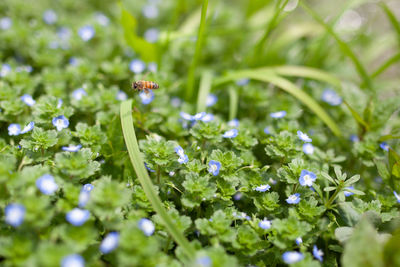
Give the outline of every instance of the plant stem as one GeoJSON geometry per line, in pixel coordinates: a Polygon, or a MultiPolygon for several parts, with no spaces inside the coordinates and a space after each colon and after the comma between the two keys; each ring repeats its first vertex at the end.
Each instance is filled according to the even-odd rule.
{"type": "Polygon", "coordinates": [[[336,198],[339,193],[342,189],[342,187],[340,184],[336,189],[336,191],[334,193],[325,205],[325,206],[328,210],[331,206],[331,205],[336,198]]]}
{"type": "Polygon", "coordinates": [[[204,37],[204,34],[206,22],[206,17],[208,4],[208,0],[203,0],[201,15],[200,25],[197,37],[197,39],[195,51],[190,67],[189,67],[187,84],[186,93],[186,99],[190,100],[193,96],[194,85],[195,75],[195,70],[197,66],[200,57],[202,45],[204,37]]]}

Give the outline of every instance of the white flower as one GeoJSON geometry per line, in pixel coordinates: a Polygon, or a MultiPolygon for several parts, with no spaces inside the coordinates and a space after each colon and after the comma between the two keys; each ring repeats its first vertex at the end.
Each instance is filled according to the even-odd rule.
{"type": "Polygon", "coordinates": [[[138,225],[139,229],[143,231],[143,232],[146,236],[150,236],[154,233],[155,227],[153,223],[153,222],[146,218],[143,218],[139,220],[138,225]]]}
{"type": "Polygon", "coordinates": [[[29,106],[33,106],[36,102],[32,97],[32,96],[28,94],[23,94],[25,95],[21,96],[21,100],[27,105],[29,106]]]}

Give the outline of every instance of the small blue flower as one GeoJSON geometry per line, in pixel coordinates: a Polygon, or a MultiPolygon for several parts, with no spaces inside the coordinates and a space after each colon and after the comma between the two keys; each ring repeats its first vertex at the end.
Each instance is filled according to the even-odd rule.
{"type": "Polygon", "coordinates": [[[283,261],[287,264],[292,264],[302,260],[304,257],[305,256],[301,253],[296,251],[288,251],[284,253],[283,253],[282,257],[283,261]]]}
{"type": "Polygon", "coordinates": [[[190,121],[194,120],[193,116],[185,112],[181,111],[180,114],[181,118],[183,118],[185,120],[190,121]]]}
{"type": "Polygon", "coordinates": [[[46,10],[43,15],[43,19],[45,23],[50,25],[55,23],[57,20],[57,15],[54,10],[48,9],[50,10],[46,10]]]}
{"type": "Polygon", "coordinates": [[[198,121],[203,119],[203,117],[207,114],[204,112],[199,112],[201,113],[196,113],[195,116],[194,114],[192,118],[194,119],[192,120],[198,121]]]}
{"type": "Polygon", "coordinates": [[[243,194],[240,192],[239,192],[235,193],[235,195],[233,197],[234,200],[237,201],[238,201],[242,198],[243,194]]]}
{"type": "Polygon", "coordinates": [[[321,98],[323,101],[331,105],[332,106],[336,106],[341,104],[342,102],[342,98],[334,91],[330,89],[328,89],[324,91],[321,98]]]}
{"type": "Polygon", "coordinates": [[[47,195],[51,195],[55,192],[56,192],[59,187],[55,181],[53,176],[49,174],[45,174],[37,179],[36,181],[36,185],[39,190],[44,194],[47,195]]]}
{"type": "Polygon", "coordinates": [[[221,168],[221,163],[217,161],[211,160],[210,159],[209,165],[208,172],[212,174],[213,176],[217,176],[219,174],[220,166],[221,168]]]}
{"type": "Polygon", "coordinates": [[[212,260],[207,256],[204,256],[200,257],[196,259],[196,263],[198,266],[205,267],[211,267],[212,265],[212,260]]]}
{"type": "Polygon", "coordinates": [[[360,141],[358,136],[354,134],[352,134],[349,139],[351,140],[349,141],[356,143],[354,142],[359,142],[360,141]]]}
{"type": "Polygon", "coordinates": [[[63,100],[60,98],[59,100],[58,98],[57,107],[58,109],[61,108],[62,104],[63,104],[63,100]]]}
{"type": "Polygon", "coordinates": [[[238,134],[238,130],[236,129],[232,129],[227,131],[221,136],[224,138],[235,138],[238,134]]]}
{"type": "Polygon", "coordinates": [[[78,35],[80,36],[82,40],[86,42],[93,38],[95,34],[95,30],[92,26],[88,25],[86,25],[78,29],[78,35]]]}
{"type": "Polygon", "coordinates": [[[82,147],[82,145],[78,144],[79,145],[74,145],[70,144],[69,146],[63,146],[62,149],[64,151],[71,152],[75,152],[79,151],[82,147]]]}
{"type": "Polygon", "coordinates": [[[175,146],[175,151],[179,157],[178,161],[180,164],[184,164],[188,162],[188,157],[184,152],[183,148],[179,146],[177,146],[176,148],[175,146]]]}
{"type": "Polygon", "coordinates": [[[380,144],[380,148],[384,150],[385,151],[389,151],[390,146],[385,142],[383,142],[380,144]]]}
{"type": "Polygon", "coordinates": [[[280,111],[276,112],[270,113],[270,117],[275,118],[282,118],[286,116],[287,112],[285,111],[280,111]]]}
{"type": "Polygon", "coordinates": [[[210,107],[216,104],[218,100],[218,97],[214,94],[209,94],[207,97],[206,102],[206,106],[209,107],[210,107]]]}
{"type": "Polygon", "coordinates": [[[80,226],[84,224],[89,218],[90,216],[90,212],[87,210],[80,209],[78,208],[74,208],[74,209],[67,213],[66,216],[66,220],[70,223],[75,226],[80,226]]]}
{"type": "Polygon", "coordinates": [[[10,225],[14,227],[17,227],[23,223],[25,215],[25,208],[24,206],[20,204],[13,203],[8,205],[5,208],[5,222],[10,225]]]}
{"type": "Polygon", "coordinates": [[[146,105],[152,102],[154,98],[154,92],[152,91],[144,92],[146,91],[142,91],[139,93],[140,99],[141,97],[142,104],[146,105]]]}
{"type": "Polygon", "coordinates": [[[72,66],[78,66],[80,62],[80,60],[74,57],[71,57],[69,60],[69,64],[72,66]]]}
{"type": "Polygon", "coordinates": [[[267,184],[263,184],[263,185],[258,186],[253,190],[260,192],[264,192],[268,191],[271,187],[271,186],[267,184]]]}
{"type": "Polygon", "coordinates": [[[299,179],[300,184],[303,186],[307,186],[311,187],[316,180],[316,174],[310,171],[303,169],[301,172],[299,179]]]}
{"type": "Polygon", "coordinates": [[[393,190],[393,193],[395,197],[396,198],[398,203],[400,203],[400,197],[395,190],[394,192],[393,190]]]}
{"type": "Polygon", "coordinates": [[[0,70],[0,77],[4,77],[8,75],[12,70],[11,66],[8,64],[2,64],[2,66],[0,70]]]}
{"type": "Polygon", "coordinates": [[[248,84],[250,80],[251,79],[245,78],[242,79],[238,80],[237,79],[236,84],[239,86],[243,86],[248,84]]]}
{"type": "Polygon", "coordinates": [[[297,237],[295,241],[297,245],[299,245],[303,243],[303,241],[301,237],[297,237]]]}
{"type": "Polygon", "coordinates": [[[77,100],[79,101],[80,100],[85,96],[87,96],[87,92],[82,88],[79,88],[75,90],[72,93],[72,97],[77,100]]]}
{"type": "Polygon", "coordinates": [[[63,115],[59,115],[61,116],[55,117],[52,119],[52,123],[57,129],[57,131],[61,131],[63,129],[68,127],[69,126],[69,122],[67,118],[63,115]]]}
{"type": "Polygon", "coordinates": [[[286,202],[289,204],[298,204],[300,201],[300,194],[298,193],[296,193],[291,195],[286,199],[286,202]]]}
{"type": "Polygon", "coordinates": [[[19,124],[17,124],[13,123],[8,126],[8,134],[11,136],[16,136],[20,134],[21,132],[21,128],[19,124]]]}
{"type": "Polygon", "coordinates": [[[28,94],[23,94],[25,95],[21,96],[21,100],[27,105],[29,106],[33,106],[36,102],[32,97],[32,96],[28,94]]]}
{"type": "Polygon", "coordinates": [[[0,29],[2,30],[6,30],[10,28],[11,28],[12,24],[12,20],[8,17],[4,17],[0,19],[0,29]]]}
{"type": "Polygon", "coordinates": [[[72,255],[65,256],[61,261],[61,267],[83,267],[85,266],[85,262],[83,257],[81,255],[77,254],[70,254],[72,255]]]}
{"type": "Polygon", "coordinates": [[[158,65],[156,64],[158,63],[153,62],[149,62],[147,67],[149,71],[154,73],[157,72],[158,65]]]}
{"type": "Polygon", "coordinates": [[[202,121],[206,123],[214,120],[214,115],[209,113],[207,113],[202,117],[201,121],[202,121]]]}
{"type": "Polygon", "coordinates": [[[72,34],[71,30],[68,28],[64,27],[60,27],[57,31],[57,36],[63,41],[68,41],[70,38],[72,34]]]}
{"type": "Polygon", "coordinates": [[[33,130],[35,124],[33,121],[31,122],[27,125],[25,126],[21,132],[21,134],[24,134],[32,130],[33,130]]]}
{"type": "Polygon", "coordinates": [[[320,251],[315,244],[313,247],[313,256],[321,262],[323,261],[323,256],[324,254],[321,249],[320,251]]]}
{"type": "Polygon", "coordinates": [[[265,230],[268,229],[272,228],[271,227],[271,221],[268,220],[264,218],[264,220],[260,221],[258,224],[259,227],[265,230]]]}
{"type": "Polygon", "coordinates": [[[230,121],[228,121],[228,125],[229,127],[233,127],[235,128],[239,127],[239,120],[235,118],[236,119],[234,119],[230,121]]]}
{"type": "Polygon", "coordinates": [[[159,12],[158,8],[154,5],[145,5],[142,10],[142,14],[145,15],[143,16],[149,19],[153,19],[157,17],[158,17],[159,12]]]}
{"type": "Polygon", "coordinates": [[[144,62],[138,59],[135,59],[130,62],[129,68],[133,73],[138,74],[142,73],[145,70],[146,66],[144,62]]]}
{"type": "Polygon", "coordinates": [[[159,37],[159,30],[156,28],[149,28],[149,29],[145,31],[144,36],[144,37],[149,43],[153,43],[157,42],[157,41],[159,37]]]}
{"type": "Polygon", "coordinates": [[[116,96],[116,99],[119,101],[124,101],[128,98],[126,93],[125,92],[120,90],[120,92],[119,90],[116,96]]]}
{"type": "Polygon", "coordinates": [[[269,135],[270,134],[271,134],[270,126],[266,126],[268,127],[265,127],[263,131],[264,131],[264,133],[269,135]]]}
{"type": "Polygon", "coordinates": [[[109,25],[110,20],[109,19],[107,16],[100,12],[96,12],[95,14],[95,18],[98,24],[99,24],[104,27],[109,25]]]}
{"type": "MultiPolygon", "coordinates": [[[[346,197],[348,197],[352,195],[354,195],[354,193],[349,191],[344,190],[343,192],[346,197]]],[[[354,190],[354,187],[352,186],[348,186],[350,187],[346,187],[343,189],[347,189],[354,190]]]]}
{"type": "Polygon", "coordinates": [[[306,134],[300,131],[297,131],[297,135],[301,141],[302,140],[304,142],[312,142],[312,139],[306,134]]]}
{"type": "Polygon", "coordinates": [[[151,172],[155,172],[155,170],[151,169],[146,162],[144,164],[146,169],[151,172]]]}
{"type": "Polygon", "coordinates": [[[155,229],[155,227],[152,221],[146,218],[143,218],[139,220],[138,225],[139,229],[143,231],[143,232],[146,236],[150,236],[154,233],[155,229]]]}
{"type": "Polygon", "coordinates": [[[302,149],[304,153],[310,155],[314,153],[314,146],[310,143],[304,143],[302,149]]]}
{"type": "Polygon", "coordinates": [[[90,198],[90,193],[94,187],[92,184],[85,184],[82,188],[79,195],[79,201],[78,206],[82,208],[82,207],[86,206],[86,205],[90,198]]]}
{"type": "Polygon", "coordinates": [[[117,248],[119,244],[119,233],[117,232],[110,232],[102,241],[100,245],[100,250],[103,254],[107,254],[111,252],[117,248]]]}

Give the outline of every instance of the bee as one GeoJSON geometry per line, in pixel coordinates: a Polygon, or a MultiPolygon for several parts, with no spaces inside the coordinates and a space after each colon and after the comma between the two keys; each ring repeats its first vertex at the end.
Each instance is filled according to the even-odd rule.
{"type": "Polygon", "coordinates": [[[133,82],[132,85],[132,89],[137,90],[142,90],[147,93],[151,90],[158,89],[159,87],[160,86],[156,83],[151,81],[138,80],[140,81],[133,82]]]}

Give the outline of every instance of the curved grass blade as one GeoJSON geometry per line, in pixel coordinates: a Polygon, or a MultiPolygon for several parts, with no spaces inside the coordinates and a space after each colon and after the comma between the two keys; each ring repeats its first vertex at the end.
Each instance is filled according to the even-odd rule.
{"type": "Polygon", "coordinates": [[[207,98],[209,94],[211,88],[212,78],[212,73],[209,71],[204,71],[201,78],[200,83],[198,94],[197,103],[197,113],[202,112],[206,110],[206,104],[207,98]]]}
{"type": "Polygon", "coordinates": [[[132,100],[128,100],[121,103],[120,110],[120,114],[123,133],[124,138],[131,162],[137,175],[139,181],[147,197],[154,209],[162,219],[167,230],[172,237],[185,253],[189,259],[193,259],[195,252],[191,245],[181,232],[176,228],[172,220],[166,211],[159,197],[154,188],[143,162],[139,149],[136,137],[131,113],[132,111],[132,100]]]}
{"type": "Polygon", "coordinates": [[[357,111],[350,106],[350,104],[345,101],[344,102],[344,103],[350,111],[355,120],[367,131],[369,130],[369,125],[361,116],[357,111]]]}
{"type": "Polygon", "coordinates": [[[263,68],[260,70],[267,69],[274,71],[276,74],[284,76],[294,76],[299,77],[308,78],[321,81],[332,84],[336,87],[341,88],[341,83],[339,79],[328,73],[317,69],[308,67],[300,66],[293,66],[287,65],[289,66],[282,66],[263,68]]]}
{"type": "Polygon", "coordinates": [[[400,23],[397,19],[395,15],[390,9],[385,2],[380,2],[380,5],[388,18],[393,27],[396,32],[397,37],[400,47],[400,23]]]}
{"type": "Polygon", "coordinates": [[[288,80],[277,75],[273,71],[269,70],[263,70],[259,71],[255,70],[250,71],[245,69],[244,71],[240,71],[232,72],[220,79],[216,81],[215,85],[219,85],[224,83],[233,81],[244,78],[249,78],[261,81],[270,83],[289,93],[300,101],[318,116],[331,130],[336,136],[341,136],[341,132],[338,126],[319,104],[315,100],[294,84],[288,80]]]}
{"type": "Polygon", "coordinates": [[[400,53],[398,53],[393,56],[386,61],[380,66],[371,74],[371,78],[374,78],[378,76],[393,64],[399,61],[400,61],[400,53]]]}
{"type": "Polygon", "coordinates": [[[345,41],[343,41],[335,32],[331,26],[324,22],[324,20],[313,10],[304,3],[304,1],[299,1],[299,5],[301,5],[303,9],[313,17],[317,22],[323,26],[326,30],[335,40],[339,46],[339,47],[344,54],[351,59],[356,68],[356,69],[363,81],[367,88],[372,91],[373,89],[371,80],[365,68],[361,62],[360,62],[355,54],[345,41]]]}
{"type": "Polygon", "coordinates": [[[186,99],[190,99],[193,97],[193,93],[195,80],[195,70],[198,64],[203,44],[204,35],[206,22],[207,9],[208,5],[208,0],[203,0],[203,2],[201,12],[201,16],[200,25],[198,33],[195,51],[191,64],[188,71],[188,76],[186,92],[186,99]]]}

